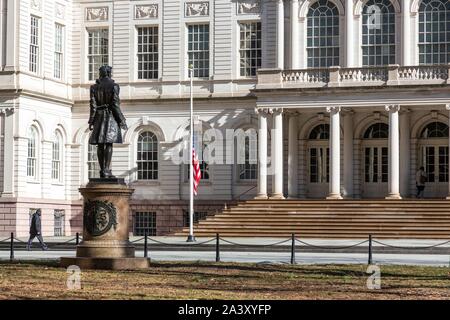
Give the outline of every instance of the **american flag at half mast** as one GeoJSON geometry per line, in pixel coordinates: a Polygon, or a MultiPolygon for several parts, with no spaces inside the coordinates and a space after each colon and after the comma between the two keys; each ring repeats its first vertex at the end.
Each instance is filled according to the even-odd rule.
{"type": "Polygon", "coordinates": [[[193,191],[194,195],[197,195],[198,193],[198,186],[200,182],[201,176],[201,172],[198,158],[194,147],[192,150],[192,161],[194,178],[193,185],[193,191]]]}

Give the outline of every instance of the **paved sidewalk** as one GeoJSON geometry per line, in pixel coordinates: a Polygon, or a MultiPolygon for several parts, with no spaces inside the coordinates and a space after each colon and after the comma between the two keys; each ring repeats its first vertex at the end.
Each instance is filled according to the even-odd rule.
{"type": "MultiPolygon", "coordinates": [[[[397,240],[378,240],[374,237],[373,248],[373,263],[385,264],[427,265],[432,266],[450,266],[450,243],[446,240],[423,240],[419,239],[397,240]],[[396,247],[394,248],[386,247],[385,245],[396,247]],[[437,245],[437,248],[430,248],[437,245]]],[[[368,260],[368,239],[343,239],[306,239],[300,238],[300,242],[296,242],[296,261],[300,264],[366,264],[368,260]]],[[[288,238],[224,238],[220,243],[220,251],[221,261],[232,262],[273,263],[290,263],[290,253],[292,241],[288,238]]],[[[215,261],[215,247],[216,239],[212,237],[204,238],[199,238],[193,243],[187,243],[184,237],[149,237],[148,246],[149,256],[155,261],[215,261]]],[[[48,237],[44,239],[52,249],[48,251],[41,251],[36,241],[33,250],[29,252],[24,250],[24,243],[15,243],[15,260],[56,259],[75,255],[75,244],[74,237],[48,237]],[[57,245],[68,241],[70,242],[64,246],[57,245]]],[[[8,240],[0,245],[0,260],[9,260],[9,251],[8,240]]],[[[137,248],[137,256],[143,256],[143,237],[131,237],[137,248]]],[[[21,242],[28,239],[20,238],[21,242]]]]}
{"type": "MultiPolygon", "coordinates": [[[[406,247],[426,247],[448,242],[438,247],[450,248],[450,239],[435,240],[421,239],[378,239],[374,237],[372,246],[377,247],[383,247],[377,241],[391,246],[406,247]]],[[[226,241],[221,241],[221,244],[227,244],[228,241],[242,245],[254,246],[253,245],[267,246],[282,241],[286,241],[275,246],[291,246],[291,240],[289,237],[279,238],[261,238],[239,237],[220,237],[226,241]]],[[[158,242],[169,245],[182,245],[191,246],[200,245],[206,241],[211,245],[215,245],[215,237],[200,237],[196,238],[196,242],[188,243],[185,237],[155,236],[148,237],[149,244],[158,242]]],[[[368,240],[368,238],[364,239],[313,239],[297,237],[297,239],[315,246],[338,247],[350,246],[368,240]]],[[[76,239],[73,235],[68,237],[44,237],[45,242],[49,244],[68,242],[74,244],[76,239]]],[[[141,244],[145,243],[143,237],[131,236],[130,241],[134,243],[141,244]]],[[[9,243],[9,237],[0,237],[0,241],[4,239],[4,243],[9,243]]],[[[28,237],[19,237],[18,239],[23,242],[27,241],[28,237]]],[[[361,245],[362,246],[367,246],[367,242],[361,245]]],[[[37,243],[36,238],[34,243],[37,243]]]]}

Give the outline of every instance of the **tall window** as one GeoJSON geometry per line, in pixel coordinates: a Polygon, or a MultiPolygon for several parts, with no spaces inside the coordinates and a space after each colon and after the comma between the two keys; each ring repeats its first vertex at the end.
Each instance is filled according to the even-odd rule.
{"type": "Polygon", "coordinates": [[[390,0],[370,0],[363,6],[362,23],[362,44],[363,66],[375,66],[393,64],[395,63],[395,10],[390,0]]]}
{"type": "Polygon", "coordinates": [[[449,176],[449,171],[448,167],[449,161],[449,149],[448,145],[449,129],[448,124],[436,121],[428,124],[421,132],[422,144],[421,153],[422,151],[421,160],[421,165],[425,166],[425,171],[427,175],[427,182],[429,183],[448,182],[449,176]]]}
{"type": "Polygon", "coordinates": [[[146,234],[149,236],[155,236],[156,234],[156,212],[135,212],[134,219],[134,235],[137,236],[143,236],[146,234]]]}
{"type": "Polygon", "coordinates": [[[40,48],[40,18],[31,15],[30,43],[29,54],[29,71],[32,72],[37,73],[39,70],[40,48]]]}
{"type": "Polygon", "coordinates": [[[38,134],[36,128],[32,125],[29,130],[27,135],[28,139],[27,158],[27,177],[37,178],[37,140],[38,134]]]}
{"type": "Polygon", "coordinates": [[[310,133],[309,138],[311,146],[309,148],[309,156],[310,178],[311,183],[329,183],[329,148],[327,143],[322,143],[329,139],[329,124],[320,124],[315,127],[310,133]]]}
{"type": "Polygon", "coordinates": [[[61,179],[61,173],[62,143],[62,139],[61,134],[57,131],[56,131],[53,139],[52,146],[52,179],[58,181],[62,180],[61,179]]]}
{"type": "Polygon", "coordinates": [[[188,25],[188,55],[189,65],[193,66],[193,77],[205,78],[209,77],[209,67],[210,61],[209,54],[210,56],[209,47],[209,24],[201,24],[197,25],[188,25]]]}
{"type": "Polygon", "coordinates": [[[339,12],[336,6],[331,2],[327,0],[319,0],[311,5],[308,12],[307,19],[307,57],[308,67],[312,67],[315,68],[320,67],[339,66],[339,12]]]}
{"type": "Polygon", "coordinates": [[[447,0],[422,0],[419,10],[419,64],[446,64],[450,62],[450,2],[447,0]]]}
{"type": "Polygon", "coordinates": [[[258,154],[255,152],[251,152],[251,148],[255,148],[256,150],[256,145],[257,141],[255,139],[251,139],[251,137],[245,137],[245,163],[243,164],[239,164],[239,179],[242,180],[253,180],[257,179],[257,159],[252,159],[250,156],[258,154]]]}
{"type": "Polygon", "coordinates": [[[89,80],[95,80],[98,74],[98,69],[103,65],[107,65],[109,57],[108,53],[109,45],[109,34],[108,29],[98,29],[94,30],[88,30],[88,54],[89,76],[89,80]]]}
{"type": "Polygon", "coordinates": [[[54,62],[54,77],[58,79],[62,79],[63,57],[63,46],[64,28],[65,27],[60,24],[56,23],[55,26],[55,41],[54,62]]]}
{"type": "Polygon", "coordinates": [[[158,142],[157,138],[154,133],[150,132],[143,132],[138,136],[137,155],[138,180],[158,180],[158,142]]]}
{"type": "Polygon", "coordinates": [[[58,210],[54,210],[54,236],[65,236],[65,212],[66,211],[57,209],[58,210]]]}
{"type": "Polygon", "coordinates": [[[97,151],[97,147],[98,146],[89,144],[88,147],[88,155],[87,159],[88,171],[88,178],[98,178],[100,174],[100,167],[98,163],[97,151]]]}
{"type": "Polygon", "coordinates": [[[140,27],[137,29],[138,33],[138,47],[137,51],[138,59],[138,79],[158,79],[158,27],[140,27]]]}
{"type": "Polygon", "coordinates": [[[384,183],[388,182],[388,155],[387,140],[389,136],[389,126],[384,123],[375,123],[366,130],[363,138],[369,140],[365,141],[364,154],[364,179],[365,183],[384,183]],[[375,143],[369,141],[374,139],[376,139],[375,143]],[[380,139],[386,140],[380,144],[380,139]]]}
{"type": "Polygon", "coordinates": [[[261,48],[261,22],[253,22],[251,23],[240,23],[240,75],[246,77],[252,76],[256,76],[256,72],[261,66],[262,49],[261,48]]]}

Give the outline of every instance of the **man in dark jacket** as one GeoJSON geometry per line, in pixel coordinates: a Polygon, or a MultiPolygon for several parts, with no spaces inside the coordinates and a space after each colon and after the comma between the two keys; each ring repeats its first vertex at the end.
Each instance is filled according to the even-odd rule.
{"type": "Polygon", "coordinates": [[[30,227],[30,237],[27,244],[27,250],[31,250],[31,248],[32,242],[35,237],[37,237],[41,245],[43,250],[47,250],[48,248],[46,244],[44,242],[41,233],[41,209],[37,209],[35,213],[32,215],[30,227]]]}
{"type": "Polygon", "coordinates": [[[97,145],[97,152],[100,169],[100,177],[105,178],[110,178],[114,177],[111,171],[111,161],[113,149],[113,143],[122,143],[122,136],[121,129],[127,130],[126,121],[120,109],[120,97],[119,99],[120,88],[111,77],[111,66],[103,66],[99,69],[100,77],[90,89],[90,109],[89,128],[92,132],[89,141],[90,145],[97,145]]]}

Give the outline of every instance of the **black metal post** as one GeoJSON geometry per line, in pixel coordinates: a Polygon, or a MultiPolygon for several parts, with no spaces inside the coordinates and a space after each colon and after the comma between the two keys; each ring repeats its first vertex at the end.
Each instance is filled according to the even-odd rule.
{"type": "Polygon", "coordinates": [[[76,235],[76,245],[79,245],[79,232],[77,232],[76,235]]]}
{"type": "Polygon", "coordinates": [[[147,258],[148,256],[148,239],[147,230],[145,230],[144,233],[144,257],[147,258]]]}
{"type": "Polygon", "coordinates": [[[216,262],[220,262],[220,238],[218,232],[216,235],[216,262]]]}
{"type": "Polygon", "coordinates": [[[14,259],[14,233],[12,232],[11,231],[10,247],[10,261],[12,262],[14,259]]]}
{"type": "Polygon", "coordinates": [[[372,257],[372,235],[369,235],[369,240],[368,257],[368,264],[371,265],[372,265],[373,262],[372,257]]]}
{"type": "Polygon", "coordinates": [[[293,232],[292,236],[291,253],[291,264],[295,264],[296,263],[295,258],[295,235],[293,232]]]}

